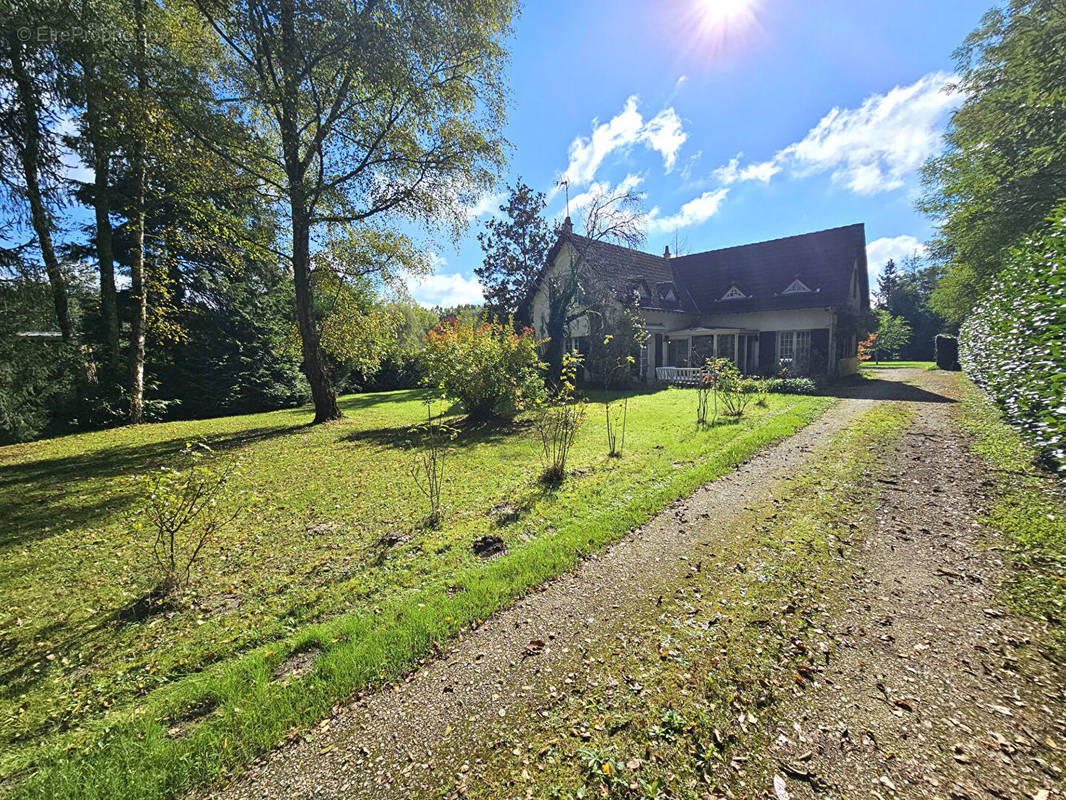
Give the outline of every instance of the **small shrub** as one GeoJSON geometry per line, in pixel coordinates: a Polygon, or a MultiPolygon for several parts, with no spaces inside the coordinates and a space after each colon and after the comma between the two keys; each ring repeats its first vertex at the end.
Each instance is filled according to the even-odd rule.
{"type": "Polygon", "coordinates": [[[765,408],[767,405],[767,397],[768,393],[766,380],[752,377],[745,379],[744,387],[746,391],[754,395],[755,399],[754,401],[756,406],[765,408]]]}
{"type": "Polygon", "coordinates": [[[816,393],[817,389],[817,385],[813,379],[807,378],[791,378],[773,377],[764,379],[763,384],[765,392],[769,393],[784,394],[792,394],[811,395],[816,393]]]}
{"type": "Polygon", "coordinates": [[[455,430],[444,423],[440,416],[433,415],[433,398],[426,401],[427,421],[412,430],[421,448],[411,469],[412,478],[415,484],[429,501],[430,510],[425,520],[427,527],[436,527],[442,519],[442,490],[444,478],[446,458],[449,451],[448,442],[455,438],[455,430]]]}
{"type": "Polygon", "coordinates": [[[939,369],[951,371],[956,371],[960,369],[959,358],[959,347],[958,338],[943,334],[938,334],[934,340],[935,361],[939,369]]]}
{"type": "Polygon", "coordinates": [[[860,362],[869,361],[873,356],[876,349],[876,341],[878,337],[878,333],[870,333],[866,338],[858,343],[858,352],[857,357],[860,362]]]}
{"type": "Polygon", "coordinates": [[[239,463],[230,459],[220,467],[209,462],[207,457],[212,451],[206,444],[187,445],[181,456],[187,460],[182,469],[166,467],[141,478],[145,493],[145,500],[133,523],[135,532],[147,531],[147,545],[159,579],[152,593],[158,597],[174,597],[180,595],[189,585],[193,567],[203,557],[205,545],[222,529],[233,521],[243,510],[241,506],[230,501],[229,482],[239,463]]]}
{"type": "Polygon", "coordinates": [[[717,417],[717,393],[714,378],[710,371],[706,370],[701,373],[697,388],[697,426],[703,426],[708,424],[707,417],[713,401],[713,415],[711,425],[717,417]]]}
{"type": "MultiPolygon", "coordinates": [[[[602,369],[604,384],[604,403],[609,457],[620,458],[623,453],[627,420],[628,404],[628,396],[623,396],[620,403],[614,402],[610,393],[613,386],[618,382],[627,378],[636,364],[636,360],[633,355],[626,353],[614,354],[614,360],[602,369]]],[[[631,344],[639,346],[648,335],[634,324],[631,344]]],[[[603,339],[603,349],[607,350],[614,342],[615,337],[609,333],[603,339]]]]}
{"type": "Polygon", "coordinates": [[[448,397],[459,401],[470,418],[476,420],[496,418],[512,419],[524,410],[537,404],[544,394],[544,386],[539,374],[542,367],[537,355],[537,340],[529,329],[516,334],[511,327],[494,323],[474,324],[453,319],[443,322],[427,334],[423,356],[426,384],[438,388],[448,397]]]}
{"type": "Polygon", "coordinates": [[[574,396],[574,384],[581,358],[575,353],[564,354],[559,386],[554,396],[539,409],[536,425],[541,444],[541,454],[543,466],[542,479],[545,483],[556,484],[564,480],[568,456],[584,418],[586,409],[584,402],[576,400],[574,396]]]}
{"type": "Polygon", "coordinates": [[[732,417],[741,417],[752,398],[747,381],[731,359],[720,358],[707,363],[721,401],[724,415],[732,417]]]}

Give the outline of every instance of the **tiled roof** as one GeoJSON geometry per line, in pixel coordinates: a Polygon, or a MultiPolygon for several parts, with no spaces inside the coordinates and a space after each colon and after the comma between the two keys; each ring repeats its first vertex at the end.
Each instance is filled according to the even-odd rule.
{"type": "Polygon", "coordinates": [[[671,258],[649,254],[638,250],[567,234],[619,296],[629,295],[642,281],[648,288],[652,296],[642,301],[642,307],[704,314],[846,305],[848,301],[852,271],[858,260],[861,302],[867,306],[868,300],[864,225],[849,226],[757,243],[671,258]],[[810,292],[784,294],[785,290],[797,279],[810,288],[810,292]],[[677,300],[673,304],[663,297],[668,284],[673,286],[677,300]],[[722,299],[734,285],[743,294],[743,298],[722,299]]]}

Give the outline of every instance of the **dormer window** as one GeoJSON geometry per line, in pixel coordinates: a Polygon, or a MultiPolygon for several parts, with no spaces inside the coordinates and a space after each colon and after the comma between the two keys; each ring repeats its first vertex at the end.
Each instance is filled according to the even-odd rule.
{"type": "Polygon", "coordinates": [[[722,296],[721,300],[743,299],[747,296],[734,285],[722,296]]]}
{"type": "Polygon", "coordinates": [[[650,298],[650,293],[647,284],[640,280],[636,287],[636,291],[640,300],[645,301],[650,298]]]}
{"type": "Polygon", "coordinates": [[[786,295],[811,292],[811,289],[798,278],[796,278],[782,293],[786,295]]]}
{"type": "Polygon", "coordinates": [[[664,287],[660,287],[659,292],[661,300],[667,303],[677,303],[677,297],[672,285],[667,285],[664,287]]]}

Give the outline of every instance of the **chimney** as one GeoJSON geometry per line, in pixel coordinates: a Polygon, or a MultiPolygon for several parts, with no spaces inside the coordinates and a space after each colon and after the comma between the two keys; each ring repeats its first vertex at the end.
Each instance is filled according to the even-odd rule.
{"type": "Polygon", "coordinates": [[[573,226],[572,221],[569,215],[567,215],[562,225],[561,229],[563,234],[573,234],[573,226]]]}
{"type": "Polygon", "coordinates": [[[665,249],[663,257],[667,259],[671,257],[669,246],[667,245],[665,249]]]}

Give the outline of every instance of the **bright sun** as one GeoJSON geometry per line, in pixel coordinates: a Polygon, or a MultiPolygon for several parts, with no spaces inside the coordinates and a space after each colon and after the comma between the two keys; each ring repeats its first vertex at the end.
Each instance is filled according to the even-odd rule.
{"type": "Polygon", "coordinates": [[[751,15],[756,0],[698,0],[700,5],[704,22],[715,27],[723,26],[751,15]]]}

